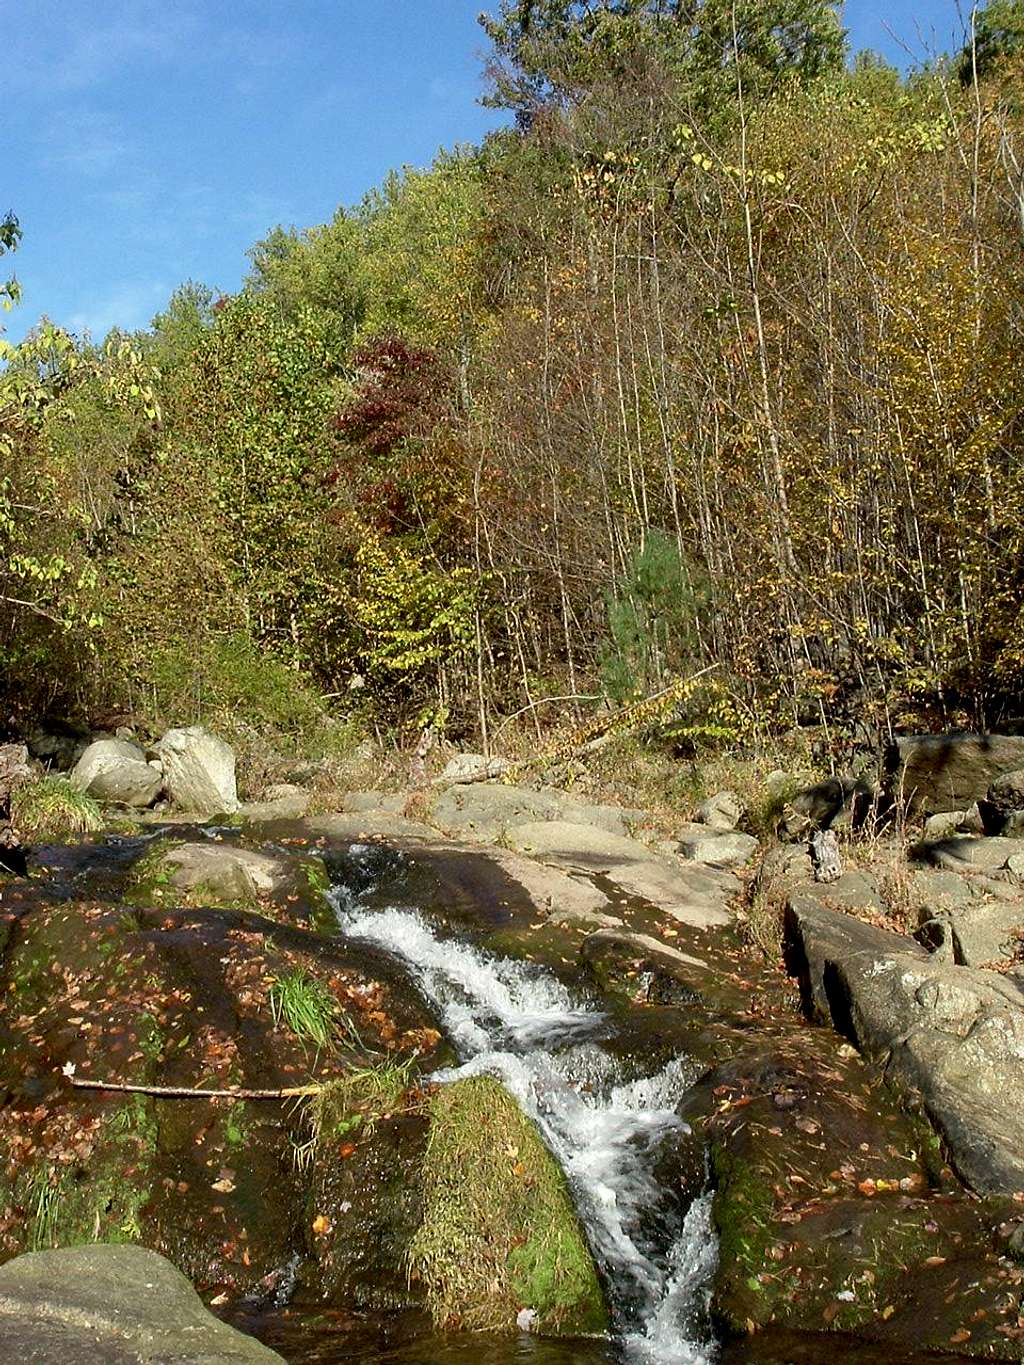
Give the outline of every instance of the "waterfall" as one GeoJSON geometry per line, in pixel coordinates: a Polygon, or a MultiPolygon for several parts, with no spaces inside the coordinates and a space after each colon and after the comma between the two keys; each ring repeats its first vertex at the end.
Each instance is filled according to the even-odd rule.
{"type": "Polygon", "coordinates": [[[369,908],[365,899],[381,890],[366,873],[375,850],[355,844],[350,851],[354,860],[367,859],[353,882],[360,890],[336,886],[330,896],[343,934],[373,943],[401,961],[439,1016],[461,1063],[433,1078],[442,1083],[481,1073],[496,1075],[536,1123],[565,1174],[581,1220],[607,1286],[617,1340],[626,1359],[644,1365],[670,1361],[683,1365],[708,1365],[715,1353],[707,1320],[708,1287],[718,1254],[710,1219],[710,1195],[703,1194],[683,1213],[655,1177],[655,1162],[666,1143],[688,1132],[676,1112],[680,1098],[697,1077],[687,1057],[675,1058],[651,1074],[629,1076],[625,1063],[603,1045],[614,1031],[608,1017],[543,969],[444,937],[418,912],[403,907],[369,908]]]}

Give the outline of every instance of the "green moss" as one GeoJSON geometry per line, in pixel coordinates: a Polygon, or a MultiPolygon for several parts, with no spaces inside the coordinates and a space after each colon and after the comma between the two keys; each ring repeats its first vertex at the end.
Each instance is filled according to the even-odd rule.
{"type": "Polygon", "coordinates": [[[774,1201],[771,1188],[748,1162],[715,1143],[711,1150],[712,1167],[716,1188],[712,1215],[719,1235],[719,1268],[716,1276],[715,1313],[729,1331],[745,1331],[749,1322],[760,1324],[772,1317],[759,1275],[765,1269],[774,1201]]]}
{"type": "Polygon", "coordinates": [[[578,1335],[603,1332],[608,1326],[607,1311],[594,1265],[562,1175],[535,1128],[496,1079],[479,1076],[441,1088],[429,1101],[430,1129],[423,1170],[423,1221],[409,1249],[410,1271],[425,1284],[429,1306],[438,1324],[456,1323],[475,1330],[513,1331],[519,1310],[529,1308],[537,1314],[536,1329],[548,1335],[578,1335]]]}
{"type": "MultiPolygon", "coordinates": [[[[171,901],[173,869],[166,863],[167,854],[175,848],[182,846],[184,841],[159,839],[133,864],[123,895],[125,902],[142,907],[152,908],[164,906],[171,901]]],[[[178,899],[175,891],[173,899],[178,899]]]]}

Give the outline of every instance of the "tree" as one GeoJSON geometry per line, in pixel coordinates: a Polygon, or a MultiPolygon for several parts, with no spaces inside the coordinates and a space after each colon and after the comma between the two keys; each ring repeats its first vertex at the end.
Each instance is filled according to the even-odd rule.
{"type": "Polygon", "coordinates": [[[971,10],[972,30],[961,54],[957,70],[961,84],[966,86],[990,76],[1009,58],[1019,53],[1024,45],[1024,3],[1020,0],[991,0],[984,8],[971,10]]]}
{"type": "Polygon", "coordinates": [[[846,54],[845,38],[833,0],[503,0],[498,18],[481,15],[481,23],[496,51],[490,70],[492,89],[484,103],[514,110],[521,123],[528,124],[544,105],[570,105],[580,101],[596,83],[620,76],[645,60],[657,60],[676,75],[693,98],[708,106],[735,95],[738,70],[748,99],[771,92],[786,75],[802,83],[841,70],[846,54]]]}

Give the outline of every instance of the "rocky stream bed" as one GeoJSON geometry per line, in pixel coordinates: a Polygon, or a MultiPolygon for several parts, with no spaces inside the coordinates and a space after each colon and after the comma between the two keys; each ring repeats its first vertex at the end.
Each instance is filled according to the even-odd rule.
{"type": "MultiPolygon", "coordinates": [[[[368,796],[338,815],[299,819],[243,809],[241,824],[153,821],[140,831],[37,849],[32,879],[4,883],[0,911],[0,1260],[57,1246],[142,1245],[172,1261],[220,1317],[259,1337],[288,1361],[681,1362],[914,1361],[927,1353],[1021,1359],[1024,1224],[1010,1112],[1017,1104],[1016,981],[1011,972],[975,969],[889,931],[877,883],[859,872],[816,886],[788,859],[788,966],[759,963],[735,932],[742,877],[632,836],[633,814],[494,785],[453,791],[436,802],[428,825],[368,796]],[[330,1001],[333,1037],[321,1046],[297,1029],[282,990],[299,982],[299,996],[330,1001]],[[972,1093],[928,1057],[938,1051],[969,1073],[992,1064],[981,1024],[1000,1034],[1003,1060],[986,1094],[972,1093]],[[137,1086],[139,1090],[83,1089],[81,1081],[137,1086]]],[[[0,1284],[0,1327],[8,1341],[46,1311],[0,1284]]],[[[1017,892],[997,882],[990,900],[1006,913],[1017,892]]]]}

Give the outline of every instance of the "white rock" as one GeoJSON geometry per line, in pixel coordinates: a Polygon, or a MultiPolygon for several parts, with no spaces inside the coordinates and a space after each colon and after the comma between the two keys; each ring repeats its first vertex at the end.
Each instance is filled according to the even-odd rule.
{"type": "Polygon", "coordinates": [[[111,802],[137,808],[146,808],[154,802],[163,784],[162,773],[149,765],[141,748],[131,742],[115,739],[104,739],[90,744],[80,758],[71,775],[71,781],[82,791],[101,801],[111,802]]]}
{"type": "Polygon", "coordinates": [[[203,815],[231,814],[238,810],[234,753],[227,743],[198,726],[167,731],[156,747],[157,753],[163,764],[166,791],[172,803],[181,809],[203,815]]]}

